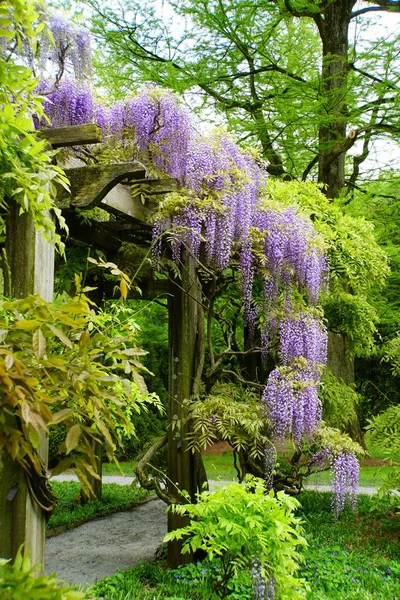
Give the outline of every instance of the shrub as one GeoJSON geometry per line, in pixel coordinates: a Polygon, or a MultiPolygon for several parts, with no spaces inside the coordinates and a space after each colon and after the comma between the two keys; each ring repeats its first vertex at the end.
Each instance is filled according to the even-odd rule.
{"type": "Polygon", "coordinates": [[[221,564],[220,575],[214,586],[218,595],[225,598],[229,592],[229,582],[243,569],[252,569],[257,571],[253,580],[255,587],[273,586],[276,599],[295,600],[305,598],[306,586],[304,580],[295,577],[301,557],[297,547],[306,545],[299,520],[294,515],[294,511],[299,506],[299,502],[280,491],[275,497],[272,491],[266,494],[263,480],[248,476],[245,487],[234,482],[212,493],[206,491],[199,495],[197,504],[172,505],[169,509],[178,514],[188,516],[191,520],[190,524],[167,534],[163,541],[183,540],[182,553],[204,551],[210,561],[217,557],[221,564]]]}
{"type": "Polygon", "coordinates": [[[0,600],[83,600],[84,594],[75,590],[71,587],[61,587],[59,582],[54,575],[46,576],[34,576],[36,568],[31,566],[30,560],[19,551],[13,564],[9,561],[0,558],[0,600]]]}

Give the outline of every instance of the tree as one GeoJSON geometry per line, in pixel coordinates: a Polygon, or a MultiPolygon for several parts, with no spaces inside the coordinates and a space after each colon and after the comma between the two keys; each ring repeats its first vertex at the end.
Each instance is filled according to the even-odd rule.
{"type": "Polygon", "coordinates": [[[287,179],[316,179],[326,186],[327,197],[336,198],[345,186],[351,191],[357,184],[362,164],[367,159],[373,140],[390,137],[398,138],[398,105],[399,77],[396,67],[395,45],[390,36],[373,36],[374,29],[364,15],[381,11],[399,11],[398,3],[384,0],[373,3],[365,2],[357,11],[354,0],[318,1],[314,3],[295,0],[250,3],[238,0],[227,3],[220,0],[207,0],[163,3],[174,9],[174,27],[156,12],[155,3],[143,5],[138,2],[125,2],[118,11],[91,0],[87,2],[94,11],[93,28],[108,49],[100,62],[102,70],[106,65],[107,81],[117,77],[125,89],[146,80],[181,92],[190,91],[199,94],[203,106],[213,106],[243,138],[260,144],[269,174],[287,179]],[[358,140],[359,153],[350,158],[349,152],[358,140]],[[353,23],[357,23],[357,34],[354,33],[353,23]],[[120,67],[115,71],[115,60],[120,67]]]}

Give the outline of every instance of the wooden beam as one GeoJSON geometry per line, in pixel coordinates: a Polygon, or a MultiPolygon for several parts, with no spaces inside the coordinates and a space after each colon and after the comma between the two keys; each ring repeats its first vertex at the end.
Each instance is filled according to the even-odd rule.
{"type": "Polygon", "coordinates": [[[120,222],[107,221],[103,222],[93,220],[88,223],[82,222],[78,215],[72,212],[66,214],[66,220],[69,230],[69,234],[65,241],[68,245],[69,240],[75,240],[102,250],[117,254],[123,242],[133,243],[146,246],[150,245],[152,235],[150,227],[146,227],[143,223],[134,221],[128,221],[123,225],[130,226],[119,229],[115,226],[120,222]]]}
{"type": "Polygon", "coordinates": [[[75,207],[85,210],[98,206],[109,212],[125,219],[140,221],[151,225],[159,204],[158,196],[177,190],[178,186],[177,180],[169,177],[161,179],[146,179],[146,170],[139,162],[118,163],[107,165],[86,166],[79,158],[68,159],[67,164],[61,165],[70,181],[70,193],[61,186],[57,186],[57,197],[56,201],[59,208],[68,209],[75,207]],[[119,183],[125,179],[130,181],[128,186],[119,183]]]}
{"type": "Polygon", "coordinates": [[[103,138],[101,128],[94,124],[89,124],[83,125],[56,128],[40,129],[37,134],[48,141],[52,148],[68,147],[72,146],[94,144],[101,143],[103,138]]]}
{"type": "Polygon", "coordinates": [[[129,163],[121,163],[102,165],[96,165],[65,169],[65,173],[70,182],[70,192],[59,186],[57,189],[57,204],[62,208],[76,207],[87,210],[99,205],[108,193],[120,182],[125,179],[144,179],[146,174],[145,170],[140,164],[133,162],[129,163]]]}

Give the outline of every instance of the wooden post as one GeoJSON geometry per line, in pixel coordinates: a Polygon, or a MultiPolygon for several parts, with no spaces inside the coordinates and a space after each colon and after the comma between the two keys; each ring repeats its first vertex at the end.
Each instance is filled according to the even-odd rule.
{"type": "MultiPolygon", "coordinates": [[[[23,544],[25,552],[29,552],[32,563],[44,565],[45,537],[45,517],[43,511],[31,500],[22,468],[5,453],[0,453],[0,557],[14,558],[19,547],[23,544]]],[[[54,249],[34,227],[32,220],[27,214],[19,215],[19,206],[10,202],[10,209],[7,221],[6,253],[7,267],[11,277],[11,295],[15,298],[21,298],[31,294],[37,294],[48,301],[52,301],[54,276],[54,249]]],[[[40,447],[41,457],[47,465],[48,445],[47,436],[43,435],[40,447]]]]}
{"type": "MultiPolygon", "coordinates": [[[[191,397],[195,369],[196,353],[196,340],[198,324],[198,303],[201,299],[201,291],[193,259],[183,249],[181,265],[181,279],[172,284],[171,295],[169,302],[169,419],[168,442],[168,460],[169,492],[176,496],[180,489],[187,491],[193,501],[197,490],[194,457],[188,450],[187,436],[188,430],[188,424],[183,422],[186,414],[183,402],[191,397]]],[[[182,542],[169,542],[168,549],[168,563],[171,568],[190,562],[191,558],[189,554],[181,554],[182,542]]],[[[168,513],[168,531],[172,531],[185,525],[188,521],[180,516],[168,513]]]]}

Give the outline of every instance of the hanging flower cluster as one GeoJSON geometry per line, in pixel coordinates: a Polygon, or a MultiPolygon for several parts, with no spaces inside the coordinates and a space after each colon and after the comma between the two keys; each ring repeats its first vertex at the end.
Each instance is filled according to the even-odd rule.
{"type": "Polygon", "coordinates": [[[357,500],[357,495],[359,476],[359,464],[355,455],[350,452],[346,452],[339,455],[333,459],[331,468],[332,472],[332,492],[333,490],[332,506],[335,515],[337,519],[344,509],[347,501],[352,508],[356,508],[357,500]]]}
{"type": "Polygon", "coordinates": [[[307,313],[284,317],[280,324],[280,349],[282,366],[273,370],[270,375],[262,397],[265,413],[272,424],[274,435],[277,439],[284,439],[291,434],[296,444],[300,444],[304,438],[310,439],[322,417],[322,407],[318,395],[318,390],[322,369],[327,359],[327,330],[321,321],[307,313]]]}
{"type": "Polygon", "coordinates": [[[39,51],[39,56],[41,71],[48,72],[54,69],[55,64],[64,71],[70,64],[77,79],[82,79],[90,73],[92,64],[91,61],[90,32],[82,27],[78,27],[70,22],[63,14],[57,11],[51,11],[47,16],[46,22],[53,38],[52,40],[45,30],[40,38],[39,51]]]}
{"type": "Polygon", "coordinates": [[[357,494],[359,482],[359,463],[354,453],[349,451],[335,452],[329,447],[323,447],[311,457],[308,463],[308,467],[314,469],[322,469],[329,466],[331,471],[332,501],[332,508],[336,519],[339,518],[347,503],[354,509],[357,504],[357,494]]]}
{"type": "Polygon", "coordinates": [[[296,444],[300,444],[304,438],[311,438],[322,417],[322,409],[318,394],[319,375],[318,370],[313,368],[304,361],[300,361],[290,367],[279,367],[273,370],[270,375],[262,396],[262,402],[265,413],[272,425],[274,439],[283,440],[288,436],[292,435],[296,444]]]}
{"type": "Polygon", "coordinates": [[[288,365],[297,358],[303,357],[311,363],[325,365],[327,360],[327,331],[325,325],[319,320],[306,313],[302,313],[297,315],[283,318],[280,324],[280,344],[281,360],[284,365],[288,365]]]}

